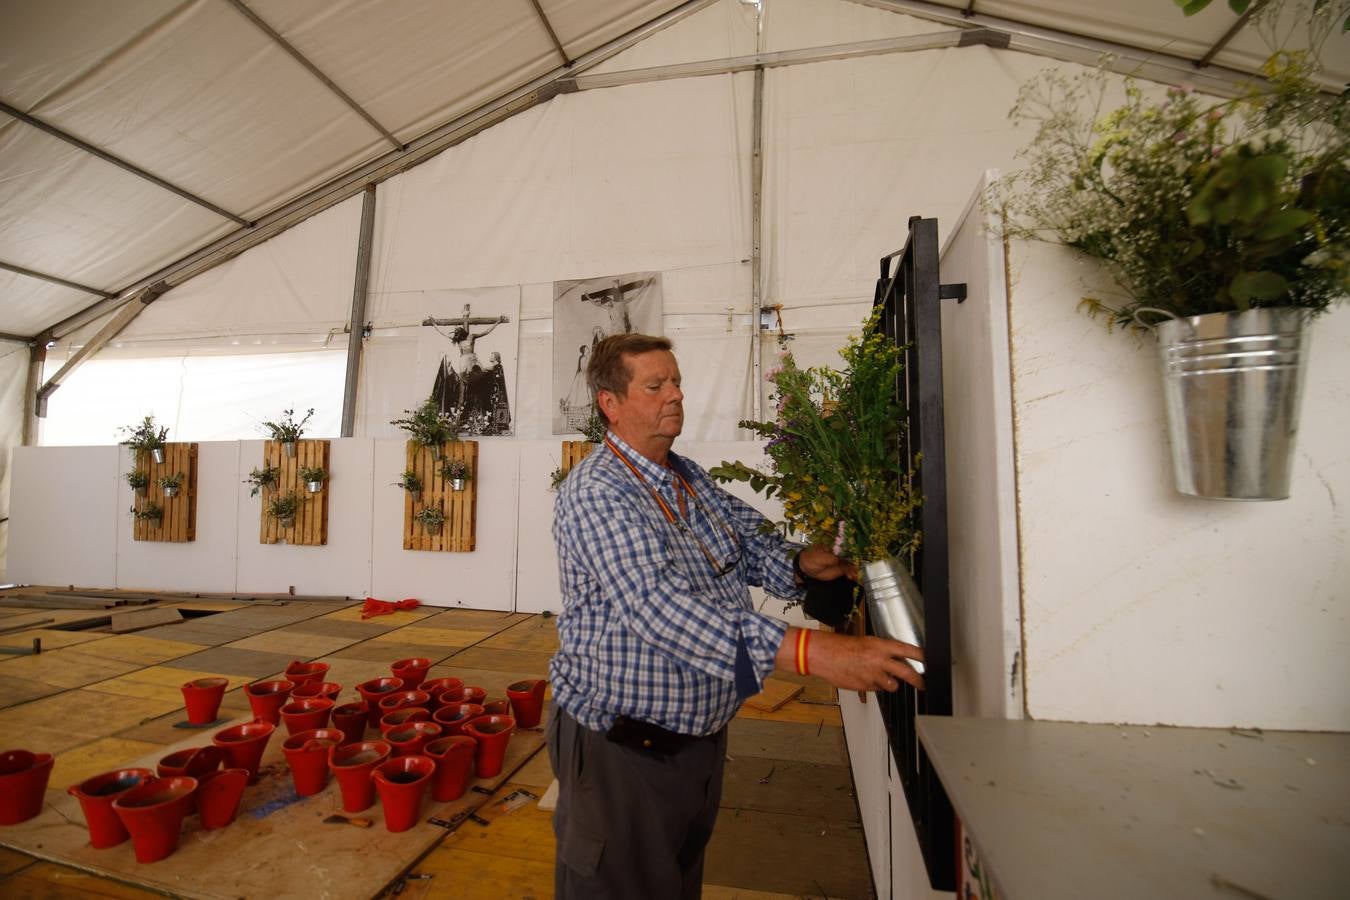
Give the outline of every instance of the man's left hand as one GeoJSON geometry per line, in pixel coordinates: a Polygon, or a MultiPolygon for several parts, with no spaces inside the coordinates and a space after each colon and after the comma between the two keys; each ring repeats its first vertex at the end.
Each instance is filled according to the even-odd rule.
{"type": "Polygon", "coordinates": [[[853,580],[857,580],[858,570],[856,565],[836,555],[825,547],[812,545],[803,549],[798,556],[798,564],[802,573],[811,578],[823,581],[829,581],[841,577],[846,577],[853,580]]]}

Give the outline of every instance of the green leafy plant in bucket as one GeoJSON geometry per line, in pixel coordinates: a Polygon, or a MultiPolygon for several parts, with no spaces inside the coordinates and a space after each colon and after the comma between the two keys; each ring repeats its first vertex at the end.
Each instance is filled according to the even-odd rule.
{"type": "Polygon", "coordinates": [[[147,473],[141,470],[135,470],[125,473],[124,477],[130,487],[134,490],[143,492],[149,486],[149,477],[147,473]]]}
{"type": "Polygon", "coordinates": [[[283,495],[278,495],[268,502],[266,509],[268,515],[281,521],[293,520],[302,506],[304,499],[298,493],[293,492],[283,495]]]}
{"type": "Polygon", "coordinates": [[[279,466],[266,466],[262,468],[253,468],[244,483],[251,485],[250,496],[257,496],[263,488],[275,486],[278,482],[280,474],[279,466]]]}
{"type": "Polygon", "coordinates": [[[448,414],[441,411],[438,403],[434,396],[428,398],[414,410],[404,410],[405,416],[391,420],[391,424],[396,425],[408,432],[412,440],[426,447],[436,447],[458,438],[459,430],[458,423],[448,414]]]}
{"type": "Polygon", "coordinates": [[[268,432],[271,440],[283,443],[294,443],[299,441],[304,432],[304,428],[315,412],[314,408],[308,409],[304,417],[298,423],[294,417],[294,407],[283,410],[278,420],[264,420],[261,427],[268,432]]]}
{"type": "Polygon", "coordinates": [[[121,426],[118,430],[127,436],[120,443],[135,450],[151,450],[164,448],[168,430],[168,426],[156,426],[153,415],[146,415],[141,422],[135,426],[121,426]]]}
{"type": "Polygon", "coordinates": [[[307,483],[314,482],[323,482],[327,480],[327,471],[322,467],[300,467],[298,473],[300,480],[307,483]]]}
{"type": "Polygon", "coordinates": [[[155,521],[162,520],[163,516],[163,509],[161,505],[152,502],[145,504],[140,510],[133,507],[129,510],[133,518],[142,521],[155,521]]]}

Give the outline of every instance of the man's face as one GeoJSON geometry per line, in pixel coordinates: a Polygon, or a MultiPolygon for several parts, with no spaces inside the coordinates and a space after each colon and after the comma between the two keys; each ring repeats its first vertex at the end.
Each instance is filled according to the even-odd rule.
{"type": "Polygon", "coordinates": [[[624,361],[631,375],[626,394],[621,396],[610,394],[612,401],[605,406],[614,431],[627,442],[635,447],[653,439],[672,440],[681,433],[683,424],[681,376],[674,354],[669,351],[655,350],[649,352],[624,356],[624,361]]]}

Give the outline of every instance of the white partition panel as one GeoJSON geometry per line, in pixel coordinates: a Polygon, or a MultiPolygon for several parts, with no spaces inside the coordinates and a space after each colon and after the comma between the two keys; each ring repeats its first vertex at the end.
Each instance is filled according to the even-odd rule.
{"type": "MultiPolygon", "coordinates": [[[[132,521],[126,512],[133,504],[133,492],[122,477],[118,479],[117,559],[116,588],[127,589],[227,592],[235,590],[237,543],[239,442],[202,442],[198,444],[197,511],[194,541],[188,542],[134,541],[132,534],[132,521]]],[[[119,447],[120,472],[130,471],[134,464],[133,452],[119,447]]],[[[160,489],[152,485],[147,489],[153,493],[160,489]]]]}
{"type": "Polygon", "coordinates": [[[249,472],[263,463],[263,441],[242,441],[234,477],[238,510],[238,564],[237,587],[240,592],[281,593],[293,586],[297,594],[362,598],[369,593],[371,562],[371,501],[373,458],[372,441],[361,439],[333,439],[330,444],[328,530],[328,543],[322,547],[259,543],[261,496],[249,497],[250,486],[244,483],[249,472]]]}
{"type": "Polygon", "coordinates": [[[480,438],[477,477],[476,551],[465,553],[404,550],[402,545],[403,491],[386,485],[396,479],[406,464],[404,440],[375,441],[373,481],[371,595],[383,600],[414,598],[428,605],[511,611],[514,598],[519,453],[515,441],[480,438]]]}
{"type": "Polygon", "coordinates": [[[517,612],[538,613],[548,611],[556,614],[562,611],[557,568],[557,558],[552,535],[554,493],[549,489],[551,472],[560,465],[562,440],[576,437],[564,435],[552,440],[520,442],[515,445],[520,452],[518,545],[516,563],[516,589],[515,608],[517,612]]]}
{"type": "Polygon", "coordinates": [[[117,529],[131,526],[125,510],[118,507],[119,446],[39,448],[13,447],[10,507],[8,578],[15,583],[107,587],[116,583],[117,529]]]}

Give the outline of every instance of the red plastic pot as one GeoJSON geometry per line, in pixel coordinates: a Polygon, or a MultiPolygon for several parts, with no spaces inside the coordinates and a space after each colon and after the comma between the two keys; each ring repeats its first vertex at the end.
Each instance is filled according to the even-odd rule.
{"type": "Polygon", "coordinates": [[[425,681],[418,687],[431,696],[431,706],[433,710],[449,703],[461,701],[464,685],[461,679],[450,677],[444,677],[425,681]]]}
{"type": "Polygon", "coordinates": [[[490,778],[500,773],[507,745],[516,724],[513,717],[493,715],[476,718],[462,727],[463,734],[473,737],[478,744],[475,760],[475,768],[478,778],[490,778]]]}
{"type": "Polygon", "coordinates": [[[280,724],[279,710],[289,700],[289,696],[294,687],[293,682],[280,680],[254,682],[245,686],[244,690],[255,718],[275,725],[280,724]]]}
{"type": "Polygon", "coordinates": [[[44,795],[53,764],[53,756],[48,753],[35,753],[17,748],[0,754],[0,825],[13,825],[30,819],[40,814],[44,801],[44,795]]]}
{"type": "Polygon", "coordinates": [[[391,746],[394,757],[412,756],[421,755],[423,746],[430,740],[440,737],[444,727],[436,722],[421,720],[411,722],[395,728],[385,734],[385,739],[391,746]]]}
{"type": "Polygon", "coordinates": [[[440,708],[433,716],[432,720],[445,726],[443,734],[447,736],[462,734],[463,726],[473,719],[484,715],[484,710],[481,705],[474,703],[455,703],[440,708]]]}
{"type": "Polygon", "coordinates": [[[436,769],[435,761],[425,756],[415,755],[386,760],[372,772],[371,778],[380,797],[387,829],[391,832],[402,832],[412,827],[418,821],[421,800],[436,769]]]}
{"type": "Polygon", "coordinates": [[[235,820],[243,793],[250,779],[249,771],[241,768],[228,768],[210,773],[199,780],[196,796],[200,824],[206,830],[221,829],[235,820]]]}
{"type": "Polygon", "coordinates": [[[192,680],[181,685],[188,724],[197,725],[208,725],[216,721],[224,693],[228,685],[228,679],[219,677],[210,677],[192,680]]]}
{"type": "Polygon", "coordinates": [[[509,701],[505,698],[497,698],[490,700],[484,700],[483,706],[485,715],[511,715],[511,707],[509,701]]]}
{"type": "Polygon", "coordinates": [[[543,680],[526,680],[513,683],[507,687],[507,693],[518,728],[526,729],[538,726],[541,719],[547,681],[543,680]]]}
{"type": "Polygon", "coordinates": [[[330,668],[329,664],[321,662],[304,662],[297,660],[291,662],[283,673],[285,679],[290,681],[297,686],[310,682],[323,680],[330,668]]]}
{"type": "Polygon", "coordinates": [[[432,799],[438,802],[452,801],[462,797],[474,776],[474,761],[477,745],[475,738],[463,734],[447,737],[442,737],[427,743],[422,750],[424,754],[436,761],[437,770],[432,783],[432,799]]]}
{"type": "Polygon", "coordinates": [[[268,742],[276,726],[268,722],[255,721],[229,727],[218,732],[212,738],[213,743],[225,751],[227,768],[243,768],[249,772],[250,782],[257,781],[261,758],[268,742]]]}
{"type": "Polygon", "coordinates": [[[336,704],[342,688],[342,684],[331,682],[315,680],[298,685],[291,695],[291,700],[320,697],[331,700],[336,704]]]}
{"type": "Polygon", "coordinates": [[[102,849],[118,845],[130,837],[121,820],[112,808],[113,801],[120,795],[155,776],[148,768],[128,768],[102,773],[70,787],[66,790],[79,801],[90,835],[91,845],[96,849],[102,849]]]}
{"type": "Polygon", "coordinates": [[[323,790],[327,783],[329,775],[329,751],[342,745],[345,735],[339,729],[319,728],[294,734],[283,743],[282,748],[290,768],[297,796],[310,796],[323,790]]]}
{"type": "Polygon", "coordinates": [[[378,703],[381,714],[381,718],[389,713],[408,708],[429,708],[430,696],[425,692],[417,690],[406,690],[384,695],[378,703]]]}
{"type": "Polygon", "coordinates": [[[331,718],[332,726],[343,731],[345,736],[344,744],[362,740],[368,723],[369,713],[369,707],[365,700],[338,706],[333,709],[331,718]]]}
{"type": "Polygon", "coordinates": [[[307,698],[298,700],[292,700],[280,708],[280,715],[289,736],[302,732],[327,727],[334,704],[332,700],[324,698],[307,698]]]}
{"type": "Polygon", "coordinates": [[[420,707],[408,707],[383,715],[378,726],[383,737],[390,731],[416,721],[427,721],[431,718],[426,708],[420,707]]]}
{"type": "Polygon", "coordinates": [[[368,704],[369,712],[367,725],[372,728],[376,727],[382,714],[379,708],[379,701],[388,694],[403,689],[403,683],[401,679],[390,677],[383,677],[370,680],[357,685],[356,689],[364,701],[368,704]]]}
{"type": "Polygon", "coordinates": [[[391,666],[391,671],[394,676],[403,680],[405,689],[415,689],[423,682],[432,663],[430,659],[424,658],[408,658],[396,661],[391,666]]]}
{"type": "Polygon", "coordinates": [[[113,802],[113,808],[131,837],[136,860],[141,863],[156,862],[172,854],[178,846],[183,818],[188,814],[197,785],[197,779],[184,776],[148,780],[118,796],[113,802]]]}
{"type": "Polygon", "coordinates": [[[213,745],[182,749],[169,754],[157,761],[155,774],[161,778],[186,776],[200,779],[204,775],[217,769],[225,759],[225,753],[220,747],[213,745]]]}
{"type": "Polygon", "coordinates": [[[330,749],[329,767],[339,784],[345,812],[360,812],[373,805],[375,798],[375,788],[370,776],[376,767],[388,759],[391,752],[390,745],[383,741],[361,741],[330,749]]]}
{"type": "Polygon", "coordinates": [[[461,702],[468,703],[472,703],[481,705],[485,701],[487,692],[484,688],[477,686],[464,686],[461,702]]]}

